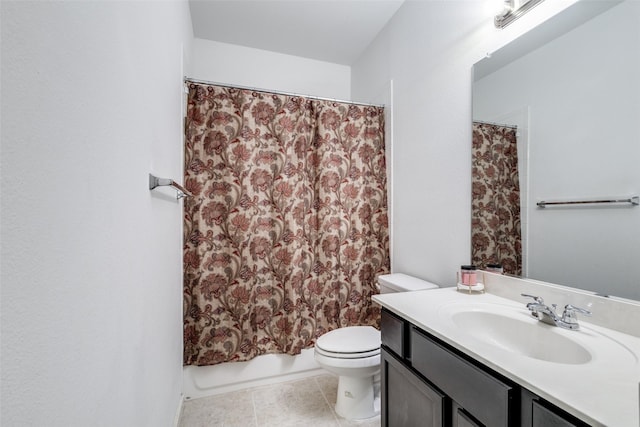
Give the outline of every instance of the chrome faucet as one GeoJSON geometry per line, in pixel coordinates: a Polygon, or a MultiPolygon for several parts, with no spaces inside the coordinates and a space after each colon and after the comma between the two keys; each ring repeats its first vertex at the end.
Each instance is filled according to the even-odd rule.
{"type": "Polygon", "coordinates": [[[574,306],[570,304],[565,305],[563,313],[561,317],[556,313],[557,304],[554,304],[550,307],[546,305],[541,297],[527,294],[520,294],[524,297],[531,298],[535,301],[531,302],[526,305],[527,309],[531,311],[532,316],[541,321],[550,325],[572,330],[578,330],[579,326],[576,314],[576,312],[590,317],[592,313],[588,310],[574,306]]]}

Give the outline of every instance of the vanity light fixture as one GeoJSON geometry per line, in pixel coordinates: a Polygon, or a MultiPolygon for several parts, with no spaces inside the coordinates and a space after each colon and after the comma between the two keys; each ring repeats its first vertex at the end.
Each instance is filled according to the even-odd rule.
{"type": "Polygon", "coordinates": [[[526,13],[544,0],[504,0],[503,10],[495,16],[494,21],[495,26],[500,29],[504,28],[509,24],[517,19],[526,13]]]}

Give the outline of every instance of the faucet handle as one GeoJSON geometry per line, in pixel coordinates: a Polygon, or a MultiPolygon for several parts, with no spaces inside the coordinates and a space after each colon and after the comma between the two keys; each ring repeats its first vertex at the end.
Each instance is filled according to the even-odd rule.
{"type": "Polygon", "coordinates": [[[544,301],[542,297],[532,295],[523,293],[521,293],[521,296],[529,298],[531,298],[538,304],[544,304],[544,301]]]}
{"type": "Polygon", "coordinates": [[[563,317],[568,316],[574,316],[575,318],[575,313],[579,313],[583,315],[590,316],[592,315],[592,312],[586,309],[585,309],[571,305],[572,304],[569,304],[565,305],[564,310],[563,317]]]}
{"type": "Polygon", "coordinates": [[[578,329],[578,323],[576,313],[579,313],[586,316],[590,316],[592,315],[591,311],[578,307],[576,307],[570,304],[566,304],[564,310],[562,317],[562,322],[569,326],[569,329],[578,329]]]}

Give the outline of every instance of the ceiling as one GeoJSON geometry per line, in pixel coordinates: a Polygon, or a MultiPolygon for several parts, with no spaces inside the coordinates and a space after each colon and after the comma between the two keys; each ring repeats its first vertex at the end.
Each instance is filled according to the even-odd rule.
{"type": "Polygon", "coordinates": [[[395,13],[405,0],[189,0],[194,36],[199,38],[271,51],[345,65],[353,64],[395,13]]]}

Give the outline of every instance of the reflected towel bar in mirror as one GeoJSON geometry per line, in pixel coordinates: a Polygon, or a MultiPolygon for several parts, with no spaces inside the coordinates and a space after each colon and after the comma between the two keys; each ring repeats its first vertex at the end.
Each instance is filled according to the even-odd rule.
{"type": "Polygon", "coordinates": [[[149,173],[149,189],[152,190],[159,186],[168,186],[172,187],[177,190],[176,199],[180,199],[187,196],[192,197],[193,195],[183,187],[179,184],[174,181],[174,180],[166,178],[160,178],[153,175],[149,173]]]}
{"type": "Polygon", "coordinates": [[[563,201],[541,201],[536,204],[540,208],[544,208],[548,206],[567,205],[575,205],[598,204],[618,204],[623,203],[630,204],[636,206],[640,204],[640,196],[631,196],[633,197],[618,199],[614,198],[608,199],[581,200],[563,201]]]}

